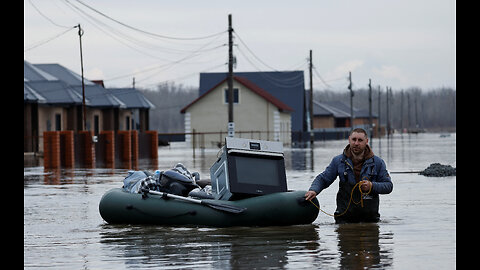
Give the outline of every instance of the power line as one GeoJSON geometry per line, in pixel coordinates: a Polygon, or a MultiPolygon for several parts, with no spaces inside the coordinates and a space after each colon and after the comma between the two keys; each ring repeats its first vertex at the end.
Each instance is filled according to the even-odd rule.
{"type": "Polygon", "coordinates": [[[326,82],[320,75],[318,72],[318,71],[314,65],[312,65],[314,71],[316,76],[321,80],[326,87],[331,88],[331,86],[327,83],[326,82]]]}
{"type": "Polygon", "coordinates": [[[40,11],[37,6],[35,6],[31,0],[29,0],[30,3],[35,10],[43,17],[51,23],[55,25],[56,26],[63,28],[69,28],[70,30],[71,26],[67,26],[61,25],[55,22],[47,16],[40,11]]]}
{"type": "Polygon", "coordinates": [[[26,52],[33,49],[45,44],[65,34],[71,30],[72,30],[76,27],[70,27],[70,28],[66,30],[61,32],[62,33],[57,34],[54,36],[38,42],[33,45],[31,45],[25,49],[24,48],[24,52],[26,52]]]}
{"type": "Polygon", "coordinates": [[[256,59],[264,65],[270,69],[275,70],[273,71],[278,71],[278,70],[274,68],[267,64],[256,55],[247,45],[241,38],[236,31],[235,33],[234,31],[235,35],[245,47],[255,58],[256,59]]]}
{"type": "MultiPolygon", "coordinates": [[[[191,59],[200,55],[198,52],[202,51],[205,47],[209,46],[211,43],[215,42],[218,38],[217,36],[217,38],[213,40],[208,42],[190,54],[177,60],[166,63],[139,71],[123,75],[108,79],[106,80],[114,80],[129,76],[136,75],[140,73],[146,72],[158,69],[163,69],[161,70],[156,72],[164,71],[170,68],[175,65],[180,63],[188,59],[191,59]]],[[[143,81],[154,76],[156,74],[153,74],[145,78],[141,80],[143,81]]],[[[225,46],[223,45],[213,48],[216,49],[225,46]]]]}
{"type": "MultiPolygon", "coordinates": [[[[77,2],[91,10],[104,17],[114,22],[132,30],[152,36],[165,39],[180,40],[196,40],[212,38],[227,32],[226,30],[217,33],[204,36],[196,37],[177,37],[162,35],[143,30],[129,25],[120,21],[119,21],[92,7],[86,4],[79,0],[75,0],[77,2]]],[[[70,3],[69,0],[64,0],[66,1],[70,3]]]]}

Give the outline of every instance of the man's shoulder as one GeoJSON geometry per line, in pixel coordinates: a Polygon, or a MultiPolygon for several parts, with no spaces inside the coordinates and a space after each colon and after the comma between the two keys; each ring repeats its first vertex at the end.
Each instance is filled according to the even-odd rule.
{"type": "Polygon", "coordinates": [[[376,155],[375,154],[372,158],[374,163],[377,164],[383,164],[385,163],[383,159],[380,157],[376,155]]]}
{"type": "Polygon", "coordinates": [[[338,163],[343,162],[347,159],[345,155],[344,154],[340,154],[338,155],[334,157],[333,156],[332,162],[338,163]]]}

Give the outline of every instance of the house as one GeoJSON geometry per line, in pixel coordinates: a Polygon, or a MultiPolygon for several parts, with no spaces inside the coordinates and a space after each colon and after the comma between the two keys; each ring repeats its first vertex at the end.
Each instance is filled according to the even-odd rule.
{"type": "MultiPolygon", "coordinates": [[[[24,152],[39,152],[43,147],[43,142],[40,138],[44,131],[67,130],[81,130],[81,117],[82,95],[76,91],[66,83],[51,75],[24,61],[24,152]]],[[[90,104],[90,100],[86,100],[86,104],[90,104]]]]}
{"type": "MultiPolygon", "coordinates": [[[[130,117],[128,114],[124,117],[125,121],[125,126],[122,127],[126,130],[129,130],[133,129],[142,131],[149,130],[149,110],[155,108],[154,104],[149,101],[141,92],[132,88],[108,88],[108,91],[120,101],[125,104],[127,111],[128,109],[131,113],[130,117]]],[[[100,84],[103,85],[103,82],[100,84]]]]}
{"type": "MultiPolygon", "coordinates": [[[[43,143],[40,139],[44,131],[60,131],[69,130],[78,131],[83,130],[83,117],[82,108],[83,104],[81,76],[70,70],[58,64],[33,64],[24,60],[24,152],[39,152],[43,147],[43,143]]],[[[86,130],[92,130],[95,136],[104,130],[138,130],[143,131],[148,130],[148,110],[154,106],[138,91],[134,89],[108,89],[84,78],[85,93],[86,119],[86,130]]]]}
{"type": "MultiPolygon", "coordinates": [[[[291,120],[294,109],[264,89],[247,78],[236,73],[233,79],[234,99],[233,111],[235,127],[235,136],[238,137],[277,141],[281,141],[285,144],[291,144],[291,134],[292,124],[291,120]]],[[[227,78],[225,77],[217,81],[215,85],[210,85],[210,89],[201,88],[201,95],[181,110],[185,115],[185,122],[186,142],[193,143],[205,147],[216,147],[222,144],[227,134],[228,112],[228,93],[227,78]],[[193,137],[187,133],[198,132],[200,136],[193,137]]]]}
{"type": "MultiPolygon", "coordinates": [[[[350,110],[350,106],[340,101],[336,101],[324,102],[313,101],[313,129],[338,128],[351,127],[350,110]]],[[[364,126],[369,125],[369,112],[365,110],[358,109],[354,107],[353,109],[354,119],[354,126],[364,126]]],[[[379,125],[378,124],[378,115],[372,112],[372,121],[375,126],[379,125]]]]}
{"type": "MultiPolygon", "coordinates": [[[[251,82],[280,101],[292,108],[291,115],[291,126],[290,128],[292,132],[299,132],[303,131],[304,122],[305,117],[303,112],[304,108],[304,75],[303,71],[273,71],[271,72],[235,72],[233,75],[244,78],[251,82]]],[[[202,95],[227,77],[228,73],[225,72],[221,73],[200,73],[199,97],[202,95]]]]}

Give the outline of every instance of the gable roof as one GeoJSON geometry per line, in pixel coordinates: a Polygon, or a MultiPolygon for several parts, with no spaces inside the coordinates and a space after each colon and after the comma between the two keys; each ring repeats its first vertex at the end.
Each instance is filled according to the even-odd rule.
{"type": "MultiPolygon", "coordinates": [[[[25,91],[31,89],[37,94],[44,98],[43,103],[58,104],[82,104],[82,95],[69,86],[65,83],[59,80],[54,80],[50,81],[44,80],[42,81],[30,81],[24,82],[24,101],[27,101],[31,93],[27,92],[27,97],[25,91]]],[[[90,100],[86,99],[86,105],[90,105],[90,100]]],[[[36,98],[38,99],[38,95],[36,98]]],[[[40,101],[41,99],[37,100],[40,101]]]]}
{"type": "MultiPolygon", "coordinates": [[[[89,106],[104,108],[110,108],[112,107],[127,108],[126,104],[116,97],[106,89],[96,84],[91,85],[85,85],[85,98],[90,100],[89,106]]],[[[83,90],[81,85],[70,86],[81,96],[83,90]]]]}
{"type": "MultiPolygon", "coordinates": [[[[274,71],[270,72],[235,72],[233,76],[244,78],[260,88],[291,108],[292,109],[291,118],[292,123],[291,130],[294,131],[301,131],[303,128],[304,84],[304,75],[303,71],[274,71]]],[[[223,72],[221,73],[200,73],[200,79],[199,96],[203,96],[202,95],[227,78],[228,72],[223,72]]]]}
{"type": "MultiPolygon", "coordinates": [[[[78,74],[58,64],[33,64],[33,66],[49,74],[54,76],[58,79],[62,81],[63,81],[69,85],[73,86],[82,84],[82,80],[81,75],[78,74]]],[[[84,84],[87,85],[94,85],[94,83],[85,78],[84,79],[84,84]]]]}
{"type": "MultiPolygon", "coordinates": [[[[80,99],[80,104],[82,104],[82,81],[81,76],[65,67],[58,64],[31,64],[24,60],[24,102],[28,102],[74,104],[78,104],[78,96],[80,99]]],[[[144,108],[149,109],[155,107],[140,91],[132,88],[117,88],[109,89],[103,87],[103,80],[98,84],[84,78],[86,105],[91,107],[108,108],[122,108],[131,109],[144,108]]]]}
{"type": "Polygon", "coordinates": [[[29,81],[48,80],[58,80],[57,78],[39,69],[33,65],[28,62],[24,60],[24,81],[29,81]]]}
{"type": "Polygon", "coordinates": [[[36,91],[25,82],[24,83],[24,102],[29,103],[46,103],[47,101],[43,96],[36,91]]]}
{"type": "MultiPolygon", "coordinates": [[[[292,112],[293,110],[292,108],[281,101],[263,89],[253,83],[247,79],[239,76],[234,76],[234,80],[238,82],[250,90],[275,106],[282,111],[288,111],[292,112]]],[[[206,96],[210,93],[220,85],[227,81],[227,78],[224,79],[205,92],[196,99],[189,104],[184,107],[181,111],[181,113],[185,113],[187,109],[206,96]]]]}
{"type": "Polygon", "coordinates": [[[348,108],[348,113],[344,110],[338,108],[332,104],[331,104],[324,102],[318,102],[314,100],[313,103],[314,104],[313,108],[313,112],[314,116],[332,116],[336,118],[346,118],[350,117],[349,109],[348,108]]]}
{"type": "MultiPolygon", "coordinates": [[[[332,116],[336,118],[350,118],[350,106],[340,101],[319,102],[314,100],[313,113],[316,116],[332,116]]],[[[355,118],[365,118],[370,116],[367,110],[359,109],[353,107],[353,111],[355,118]]],[[[377,114],[372,112],[372,117],[377,119],[378,115],[377,114]]]]}
{"type": "Polygon", "coordinates": [[[139,90],[132,88],[108,88],[109,92],[117,98],[126,105],[127,108],[133,109],[137,108],[144,109],[151,109],[155,108],[154,104],[151,103],[139,90]]]}

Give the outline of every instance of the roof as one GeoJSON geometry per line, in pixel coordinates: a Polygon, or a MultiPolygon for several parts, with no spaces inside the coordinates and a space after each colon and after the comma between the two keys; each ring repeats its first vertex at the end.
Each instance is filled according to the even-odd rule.
{"type": "MultiPolygon", "coordinates": [[[[30,81],[24,82],[24,101],[35,101],[31,99],[39,98],[39,96],[43,98],[36,102],[41,101],[45,103],[58,104],[82,104],[82,95],[69,86],[65,83],[59,80],[51,81],[45,81],[30,81]],[[30,98],[30,94],[34,94],[31,90],[35,91],[36,97],[30,98]],[[25,96],[26,90],[27,92],[27,96],[25,96]]],[[[86,104],[90,105],[89,100],[86,100],[86,104]]]]}
{"type": "Polygon", "coordinates": [[[24,81],[24,102],[33,103],[45,103],[46,101],[46,99],[36,91],[27,84],[24,81]]]}
{"type": "MultiPolygon", "coordinates": [[[[261,97],[274,105],[279,109],[283,111],[293,111],[293,109],[263,89],[253,83],[247,79],[239,76],[234,76],[234,80],[238,82],[246,87],[261,97]]],[[[219,82],[210,89],[205,92],[196,99],[182,109],[180,113],[185,113],[187,109],[193,105],[197,102],[202,99],[227,80],[227,78],[225,78],[219,82]]]]}
{"type": "MultiPolygon", "coordinates": [[[[60,80],[63,81],[69,85],[73,85],[73,86],[82,84],[82,80],[81,75],[78,74],[58,64],[33,64],[35,67],[49,74],[54,76],[60,80]]],[[[94,83],[84,78],[84,84],[87,85],[94,85],[94,83]]]]}
{"type": "MultiPolygon", "coordinates": [[[[89,106],[105,108],[112,107],[127,108],[126,104],[112,94],[109,90],[104,88],[96,84],[91,85],[85,85],[85,97],[90,100],[89,106]]],[[[83,90],[81,84],[76,86],[71,86],[81,97],[83,90]]]]}
{"type": "MultiPolygon", "coordinates": [[[[233,76],[244,78],[271,95],[292,109],[291,120],[292,118],[292,131],[303,130],[303,115],[304,77],[303,71],[274,71],[272,72],[235,72],[233,76]]],[[[200,73],[200,78],[199,97],[227,78],[228,73],[224,72],[222,73],[200,73]]]]}
{"type": "Polygon", "coordinates": [[[155,108],[154,104],[151,103],[140,91],[133,88],[108,88],[108,91],[126,105],[127,108],[131,108],[132,109],[136,108],[145,109],[151,109],[155,108]]]}
{"type": "Polygon", "coordinates": [[[239,76],[234,76],[234,79],[242,84],[260,96],[274,105],[278,108],[283,111],[290,111],[290,112],[294,111],[291,107],[287,105],[269,93],[258,86],[251,82],[247,79],[239,76]]]}
{"type": "MultiPolygon", "coordinates": [[[[313,101],[314,104],[313,109],[313,114],[316,116],[332,116],[336,118],[350,118],[350,106],[340,101],[335,101],[323,102],[313,101]]],[[[365,110],[359,109],[353,107],[353,113],[356,118],[362,118],[369,117],[369,112],[365,110]]],[[[377,119],[378,115],[372,112],[372,117],[377,119]]]]}
{"type": "MultiPolygon", "coordinates": [[[[30,83],[25,86],[24,95],[25,102],[41,102],[43,99],[38,99],[39,95],[44,97],[44,102],[49,103],[64,103],[77,104],[76,97],[80,96],[80,105],[82,101],[82,81],[81,76],[70,70],[58,64],[31,64],[24,60],[24,82],[30,83]],[[45,82],[56,82],[53,84],[48,84],[45,82]],[[46,89],[46,87],[55,87],[51,89],[46,89]],[[43,93],[47,93],[46,97],[43,93]]],[[[91,107],[108,108],[124,108],[128,109],[143,108],[154,108],[154,106],[141,92],[132,88],[116,88],[112,89],[104,88],[101,84],[97,84],[84,78],[85,91],[86,105],[91,107]]]]}
{"type": "Polygon", "coordinates": [[[24,60],[24,81],[29,81],[48,80],[58,80],[57,78],[39,69],[33,65],[28,62],[24,60]]]}

